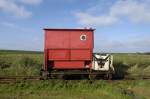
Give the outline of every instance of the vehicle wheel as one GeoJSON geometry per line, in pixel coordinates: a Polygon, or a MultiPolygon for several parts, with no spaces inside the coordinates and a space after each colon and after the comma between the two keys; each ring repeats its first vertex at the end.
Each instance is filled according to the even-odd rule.
{"type": "Polygon", "coordinates": [[[110,72],[108,75],[108,80],[112,80],[112,74],[110,72]]]}
{"type": "Polygon", "coordinates": [[[104,79],[108,80],[112,80],[112,74],[110,73],[106,73],[108,74],[104,75],[104,79]]]}

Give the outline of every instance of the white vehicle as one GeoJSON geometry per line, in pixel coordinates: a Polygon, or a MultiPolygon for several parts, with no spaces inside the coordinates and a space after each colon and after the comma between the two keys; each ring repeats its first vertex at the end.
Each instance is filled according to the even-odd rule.
{"type": "Polygon", "coordinates": [[[101,74],[102,75],[103,73],[104,77],[106,77],[108,79],[112,79],[112,73],[113,75],[115,71],[113,65],[113,56],[109,54],[106,54],[94,53],[93,56],[92,68],[93,72],[98,73],[96,74],[101,74]]]}

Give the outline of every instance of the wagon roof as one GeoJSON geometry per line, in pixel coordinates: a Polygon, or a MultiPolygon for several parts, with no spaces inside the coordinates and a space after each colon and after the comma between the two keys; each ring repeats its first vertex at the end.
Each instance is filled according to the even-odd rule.
{"type": "Polygon", "coordinates": [[[94,31],[95,29],[90,28],[86,28],[80,29],[82,28],[78,29],[80,28],[73,29],[65,28],[44,28],[44,30],[49,30],[60,31],[64,31],[62,30],[67,31],[94,31]]]}

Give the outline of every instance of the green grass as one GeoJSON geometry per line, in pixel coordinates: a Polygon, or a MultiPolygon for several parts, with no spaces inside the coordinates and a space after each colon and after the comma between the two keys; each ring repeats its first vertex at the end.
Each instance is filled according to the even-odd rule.
{"type": "Polygon", "coordinates": [[[43,54],[43,52],[41,51],[30,51],[16,50],[0,50],[0,55],[3,54],[43,54]]]}
{"type": "Polygon", "coordinates": [[[40,73],[41,68],[43,64],[43,54],[39,54],[35,53],[36,54],[25,53],[21,54],[17,53],[18,54],[14,53],[16,54],[12,53],[7,53],[9,54],[1,54],[0,57],[0,73],[1,77],[3,75],[23,75],[21,76],[26,75],[39,75],[40,73]]]}
{"type": "Polygon", "coordinates": [[[123,76],[125,73],[125,75],[134,76],[150,76],[150,55],[138,54],[114,54],[114,65],[116,69],[116,75],[119,76],[123,76]]]}
{"type": "Polygon", "coordinates": [[[11,98],[12,99],[109,99],[149,99],[150,97],[149,93],[150,91],[150,81],[122,81],[110,82],[112,83],[105,81],[97,81],[91,84],[89,81],[71,81],[53,80],[49,80],[51,81],[46,81],[26,82],[22,82],[14,84],[8,84],[10,85],[5,84],[1,84],[0,87],[0,98],[7,99],[11,98]],[[145,92],[137,91],[133,91],[140,88],[144,88],[145,92]],[[144,92],[144,96],[143,94],[144,92]]]}
{"type": "MultiPolygon", "coordinates": [[[[12,84],[0,84],[0,99],[150,99],[150,82],[149,80],[145,81],[140,80],[132,81],[116,81],[112,82],[102,81],[100,80],[95,82],[91,84],[90,82],[85,80],[77,81],[71,81],[55,80],[52,80],[48,81],[24,81],[12,84]]],[[[5,75],[11,75],[9,76],[18,75],[23,75],[25,76],[38,75],[40,74],[40,70],[43,64],[43,52],[14,51],[2,50],[4,51],[0,51],[0,76],[5,75]]],[[[114,64],[116,72],[116,77],[122,77],[125,75],[133,76],[136,75],[144,76],[146,75],[150,75],[150,55],[127,54],[113,54],[114,58],[114,64]]]]}
{"type": "MultiPolygon", "coordinates": [[[[0,50],[0,75],[38,75],[40,74],[40,70],[44,62],[43,61],[44,57],[43,56],[43,52],[26,51],[22,51],[12,50],[14,51],[8,50],[0,50]]],[[[122,78],[124,75],[135,76],[150,76],[150,55],[138,54],[129,54],[125,53],[127,54],[113,54],[114,58],[114,65],[116,72],[115,76],[118,77],[122,78]]]]}

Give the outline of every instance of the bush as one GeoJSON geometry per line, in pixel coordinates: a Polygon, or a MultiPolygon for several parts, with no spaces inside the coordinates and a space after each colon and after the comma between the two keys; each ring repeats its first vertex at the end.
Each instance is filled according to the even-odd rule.
{"type": "Polygon", "coordinates": [[[17,69],[19,69],[15,72],[19,73],[16,75],[20,74],[18,75],[29,75],[27,76],[36,75],[40,75],[40,68],[42,67],[42,63],[41,65],[38,61],[35,61],[37,60],[33,58],[28,56],[23,56],[16,62],[18,63],[14,63],[17,65],[14,65],[14,70],[17,69]]]}
{"type": "Polygon", "coordinates": [[[31,67],[35,65],[37,65],[35,60],[29,57],[25,56],[21,57],[21,59],[19,60],[19,64],[22,66],[27,67],[31,67]]]}
{"type": "Polygon", "coordinates": [[[11,66],[11,65],[10,61],[9,63],[7,59],[7,62],[5,59],[1,58],[0,59],[0,69],[2,69],[7,68],[11,66]]]}
{"type": "Polygon", "coordinates": [[[120,61],[121,62],[117,61],[119,62],[114,62],[115,73],[114,78],[120,79],[124,78],[125,75],[128,74],[127,71],[129,67],[129,66],[124,63],[123,63],[120,61]]]}

